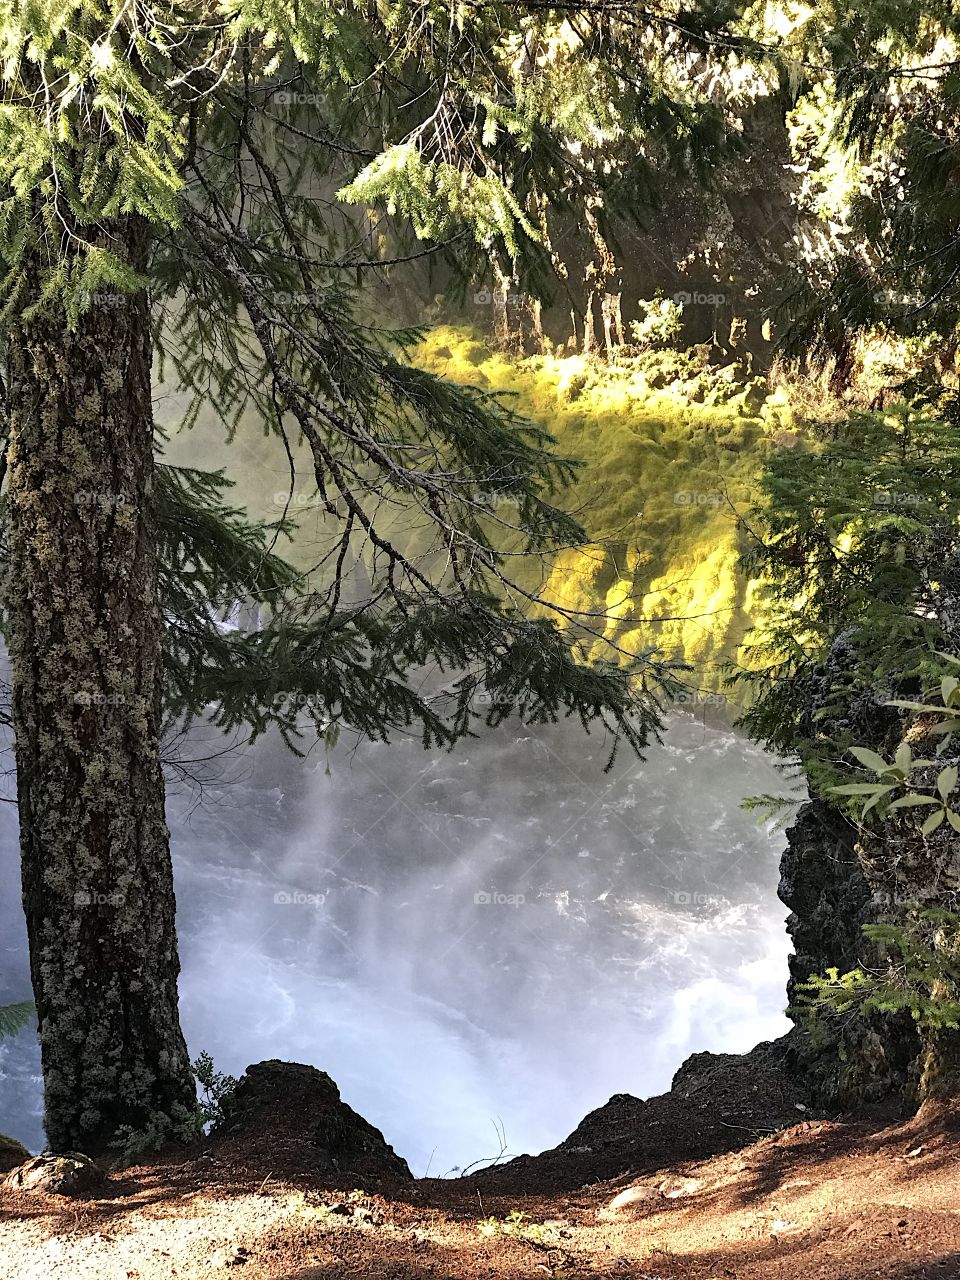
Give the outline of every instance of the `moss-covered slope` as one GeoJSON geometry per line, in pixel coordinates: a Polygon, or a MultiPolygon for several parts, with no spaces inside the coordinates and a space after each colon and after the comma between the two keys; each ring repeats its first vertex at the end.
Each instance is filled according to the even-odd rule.
{"type": "MultiPolygon", "coordinates": [[[[557,554],[545,593],[569,608],[606,612],[605,636],[631,652],[654,648],[693,665],[696,683],[707,691],[721,687],[720,664],[737,657],[756,602],[754,586],[737,572],[738,540],[735,512],[744,509],[766,450],[795,444],[793,416],[782,392],[769,393],[759,379],[746,378],[739,366],[711,367],[695,353],[646,352],[610,364],[577,355],[551,355],[518,359],[492,350],[467,330],[445,327],[434,330],[414,354],[418,364],[450,379],[513,394],[517,410],[551,429],[561,452],[584,460],[582,475],[562,499],[588,529],[591,545],[557,554]]],[[[614,653],[600,641],[596,652],[614,653]]]]}

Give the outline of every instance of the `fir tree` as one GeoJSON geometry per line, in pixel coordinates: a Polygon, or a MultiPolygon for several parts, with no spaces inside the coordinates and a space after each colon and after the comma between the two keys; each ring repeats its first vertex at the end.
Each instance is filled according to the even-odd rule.
{"type": "Polygon", "coordinates": [[[852,4],[834,0],[795,25],[776,53],[790,77],[795,157],[808,172],[805,251],[799,254],[781,303],[784,350],[795,358],[829,370],[835,391],[850,392],[859,344],[891,336],[908,341],[918,367],[917,384],[938,397],[945,378],[950,385],[960,309],[960,252],[953,184],[960,145],[956,111],[959,87],[960,18],[951,6],[919,0],[892,7],[882,3],[852,4]]]}

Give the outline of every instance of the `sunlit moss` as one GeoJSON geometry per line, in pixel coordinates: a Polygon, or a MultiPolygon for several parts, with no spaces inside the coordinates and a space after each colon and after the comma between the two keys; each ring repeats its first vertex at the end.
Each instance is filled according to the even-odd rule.
{"type": "Polygon", "coordinates": [[[604,639],[594,644],[594,656],[613,656],[611,643],[632,653],[654,648],[694,666],[696,683],[706,690],[720,688],[722,663],[743,658],[741,646],[757,601],[756,589],[737,570],[739,545],[735,514],[748,506],[757,472],[768,449],[794,446],[798,436],[788,398],[781,390],[770,394],[758,379],[747,379],[739,366],[717,367],[675,352],[647,352],[610,364],[579,355],[549,355],[519,359],[487,348],[471,330],[443,327],[432,332],[415,354],[417,364],[454,380],[512,393],[518,411],[551,429],[561,452],[583,459],[584,471],[562,500],[589,530],[590,545],[558,553],[552,561],[545,594],[568,609],[605,612],[604,639]]]}
{"type": "MultiPolygon", "coordinates": [[[[650,352],[609,364],[577,354],[518,358],[492,349],[471,329],[443,327],[433,330],[412,356],[425,369],[456,381],[512,394],[517,411],[547,426],[557,438],[559,451],[585,461],[580,479],[558,499],[589,530],[590,545],[557,553],[547,565],[546,595],[568,609],[606,615],[598,627],[607,640],[632,653],[655,648],[694,665],[696,682],[705,690],[719,690],[723,662],[745,658],[740,645],[759,608],[758,587],[737,573],[738,541],[735,513],[746,509],[756,475],[768,450],[797,446],[802,437],[787,393],[746,377],[739,366],[717,367],[672,351],[650,352]]],[[[255,516],[275,520],[289,495],[287,465],[274,443],[251,425],[239,454],[204,453],[200,461],[211,467],[226,464],[237,481],[236,498],[255,516]]],[[[296,448],[297,478],[290,514],[298,527],[293,541],[283,543],[283,554],[307,571],[329,550],[331,530],[315,497],[310,460],[296,448]]],[[[408,552],[428,554],[431,528],[400,510],[384,526],[408,552]]],[[[533,562],[521,576],[529,589],[541,587],[544,566],[533,562]]],[[[593,647],[593,656],[614,656],[617,651],[600,639],[593,647]]],[[[198,462],[196,436],[186,461],[198,462]]],[[[203,439],[215,439],[213,424],[203,439]]]]}

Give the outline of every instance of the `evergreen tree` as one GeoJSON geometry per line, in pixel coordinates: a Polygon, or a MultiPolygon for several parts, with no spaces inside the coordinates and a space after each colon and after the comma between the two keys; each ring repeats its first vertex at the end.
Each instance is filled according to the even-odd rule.
{"type": "Polygon", "coordinates": [[[957,102],[960,91],[960,14],[936,0],[913,0],[898,6],[831,0],[796,22],[776,54],[790,75],[795,157],[807,170],[805,251],[800,252],[782,301],[785,352],[829,371],[835,391],[850,391],[859,346],[893,337],[908,340],[919,386],[939,394],[945,379],[955,390],[954,363],[960,308],[960,244],[953,188],[958,155],[957,102]]]}
{"type": "Polygon", "coordinates": [[[743,721],[753,735],[800,759],[814,796],[841,809],[853,827],[855,851],[880,923],[867,929],[868,955],[851,974],[813,975],[806,995],[834,1012],[841,1045],[856,1016],[911,1012],[923,1037],[920,1099],[955,1096],[960,1086],[960,1037],[954,1025],[955,927],[957,873],[960,869],[955,702],[960,593],[960,427],[904,404],[885,414],[861,413],[823,430],[808,446],[773,456],[762,478],[762,498],[744,520],[747,569],[765,582],[765,617],[754,636],[754,670],[739,676],[756,696],[743,721]],[[883,947],[894,953],[886,973],[883,947]]]}
{"type": "Polygon", "coordinates": [[[940,681],[943,663],[937,652],[957,653],[960,625],[956,614],[960,559],[955,526],[960,512],[960,426],[903,403],[884,414],[860,411],[843,421],[814,428],[804,446],[772,454],[760,479],[759,501],[742,518],[745,572],[763,583],[763,604],[751,642],[749,668],[734,677],[750,688],[751,704],[743,720],[750,732],[785,753],[799,753],[814,786],[821,789],[840,781],[836,763],[857,740],[850,709],[866,698],[885,725],[888,739],[864,745],[894,748],[902,731],[902,716],[881,713],[886,701],[913,696],[940,681]],[[824,664],[842,651],[843,679],[822,689],[824,664]],[[806,712],[812,702],[822,708],[815,721],[806,712]],[[838,737],[824,731],[831,724],[842,728],[838,737]]]}
{"type": "Polygon", "coordinates": [[[776,43],[795,163],[800,233],[792,272],[784,284],[780,312],[783,355],[828,377],[835,420],[839,401],[890,407],[886,413],[859,414],[816,427],[809,447],[773,458],[762,481],[763,498],[746,520],[747,566],[767,578],[769,613],[754,652],[758,669],[749,679],[757,696],[745,722],[756,735],[800,756],[819,805],[843,808],[880,925],[869,929],[867,966],[884,963],[879,947],[889,948],[891,974],[854,973],[813,982],[820,999],[832,999],[844,1022],[861,1013],[910,1011],[924,1032],[923,1092],[931,1096],[960,1089],[960,1040],[950,1023],[953,931],[941,925],[956,910],[956,739],[931,732],[931,708],[958,645],[960,568],[956,349],[960,270],[953,178],[957,157],[958,17],[951,6],[919,0],[898,6],[833,2],[801,12],[776,43]]]}

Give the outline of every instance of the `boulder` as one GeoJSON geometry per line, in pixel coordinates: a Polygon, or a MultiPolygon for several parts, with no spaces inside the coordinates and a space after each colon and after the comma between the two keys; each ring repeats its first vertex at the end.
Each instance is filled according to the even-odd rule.
{"type": "Polygon", "coordinates": [[[659,1192],[655,1187],[638,1185],[629,1187],[615,1196],[601,1212],[604,1216],[608,1215],[615,1216],[640,1204],[648,1205],[652,1202],[659,1202],[661,1197],[659,1192]]]}
{"type": "Polygon", "coordinates": [[[312,1066],[271,1060],[249,1066],[232,1094],[223,1102],[223,1118],[212,1135],[214,1143],[227,1142],[240,1149],[248,1162],[272,1168],[296,1168],[312,1172],[344,1172],[407,1179],[413,1178],[407,1164],[386,1141],[382,1133],[341,1100],[338,1087],[329,1075],[312,1066]]]}
{"type": "Polygon", "coordinates": [[[68,1196],[93,1194],[107,1182],[104,1174],[90,1158],[80,1153],[66,1153],[57,1155],[47,1154],[30,1158],[7,1175],[4,1183],[12,1189],[68,1196]]]}

